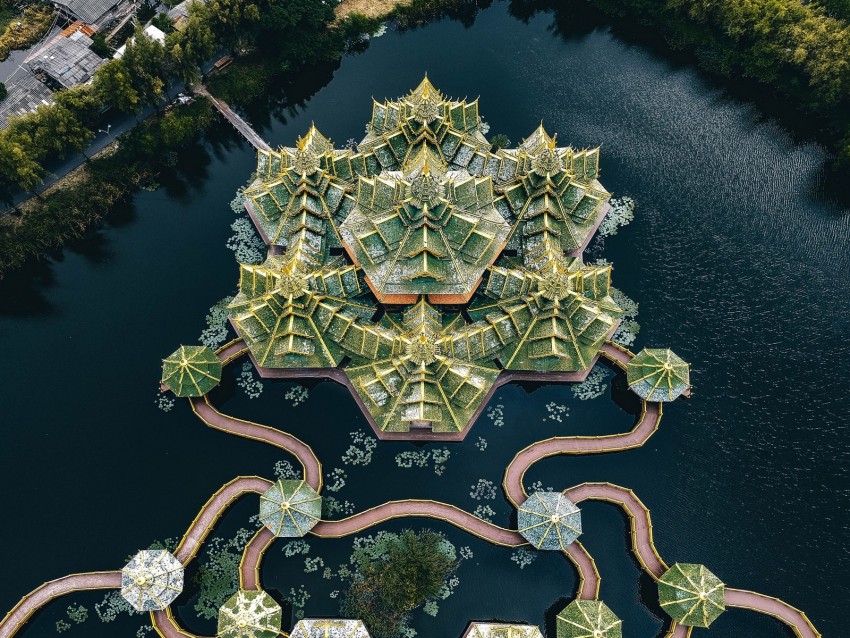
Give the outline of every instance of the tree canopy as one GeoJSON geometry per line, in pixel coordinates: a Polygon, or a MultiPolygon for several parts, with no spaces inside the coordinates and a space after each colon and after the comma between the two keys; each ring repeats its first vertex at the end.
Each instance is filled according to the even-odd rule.
{"type": "Polygon", "coordinates": [[[436,598],[441,591],[447,578],[454,572],[458,565],[453,546],[439,533],[429,530],[418,531],[405,530],[399,534],[381,533],[376,540],[356,549],[352,558],[356,571],[343,605],[343,612],[351,617],[362,619],[372,635],[378,638],[387,638],[397,635],[399,628],[405,625],[409,613],[427,601],[436,598]]]}

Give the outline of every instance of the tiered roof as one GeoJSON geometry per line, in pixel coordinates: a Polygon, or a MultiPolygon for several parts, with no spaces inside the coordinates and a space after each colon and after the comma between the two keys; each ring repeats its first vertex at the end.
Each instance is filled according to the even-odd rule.
{"type": "Polygon", "coordinates": [[[601,600],[579,600],[573,601],[557,615],[556,623],[557,631],[557,638],[622,638],[622,621],[601,600]]]}
{"type": "Polygon", "coordinates": [[[543,638],[543,635],[538,627],[534,625],[517,624],[509,623],[496,623],[472,622],[464,634],[462,638],[543,638]]]}
{"type": "Polygon", "coordinates": [[[290,634],[290,638],[371,638],[362,620],[330,618],[332,619],[303,619],[298,621],[290,634]]]}
{"type": "Polygon", "coordinates": [[[504,345],[497,356],[507,369],[545,372],[584,370],[591,366],[601,346],[616,328],[623,312],[611,298],[610,266],[585,266],[579,258],[564,258],[560,252],[553,252],[537,260],[536,253],[526,253],[525,264],[503,260],[504,265],[491,267],[479,298],[469,308],[471,318],[481,319],[494,328],[504,345]]]}
{"type": "Polygon", "coordinates": [[[355,148],[339,150],[313,126],[294,148],[259,152],[257,179],[246,192],[246,206],[270,249],[264,264],[241,266],[239,293],[230,306],[230,320],[246,342],[261,373],[274,376],[270,370],[334,369],[333,376],[349,383],[378,431],[397,434],[420,429],[461,436],[501,377],[502,367],[517,375],[588,372],[623,313],[611,297],[611,267],[585,266],[580,255],[607,210],[608,193],[599,182],[599,150],[562,146],[540,126],[516,148],[492,152],[482,130],[477,101],[447,99],[426,77],[414,90],[399,99],[375,103],[366,136],[355,148]]]}
{"type": "Polygon", "coordinates": [[[499,370],[492,361],[492,350],[480,339],[481,325],[467,325],[460,314],[444,319],[443,315],[422,298],[401,315],[385,315],[381,322],[386,331],[388,350],[383,358],[374,358],[367,363],[346,367],[345,373],[382,431],[406,432],[413,428],[427,428],[434,432],[457,432],[463,430],[497,378],[499,370]]]}

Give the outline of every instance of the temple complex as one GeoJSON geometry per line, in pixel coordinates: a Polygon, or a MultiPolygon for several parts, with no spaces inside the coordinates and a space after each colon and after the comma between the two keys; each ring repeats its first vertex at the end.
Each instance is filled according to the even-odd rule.
{"type": "Polygon", "coordinates": [[[560,145],[541,125],[515,148],[493,150],[483,133],[477,103],[444,97],[426,77],[413,91],[395,101],[375,102],[365,138],[354,148],[338,149],[314,126],[291,148],[259,152],[256,180],[246,189],[246,208],[270,251],[264,264],[240,266],[239,293],[229,306],[229,317],[262,376],[331,376],[347,385],[381,438],[456,438],[464,434],[498,384],[523,378],[579,381],[585,378],[624,314],[611,297],[611,267],[584,265],[582,254],[607,211],[609,194],[599,182],[599,151],[560,145]]]}

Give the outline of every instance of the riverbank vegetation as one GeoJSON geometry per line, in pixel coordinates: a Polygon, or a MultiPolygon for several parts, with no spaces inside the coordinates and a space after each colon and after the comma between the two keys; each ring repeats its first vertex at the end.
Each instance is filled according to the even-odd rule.
{"type": "MultiPolygon", "coordinates": [[[[93,83],[57,93],[53,104],[42,106],[34,113],[14,119],[0,134],[0,197],[8,201],[15,190],[31,191],[47,176],[46,161],[81,151],[91,140],[106,108],[132,113],[163,103],[168,85],[178,79],[190,84],[201,79],[201,66],[221,47],[235,52],[236,62],[209,80],[210,90],[225,101],[244,104],[261,98],[300,69],[334,63],[346,51],[365,46],[380,20],[353,12],[339,19],[331,4],[304,0],[214,0],[193,5],[184,29],[169,33],[163,46],[138,30],[122,59],[111,60],[96,73],[93,83]]],[[[698,0],[694,2],[634,0],[510,0],[510,11],[522,20],[539,11],[554,11],[557,24],[566,24],[578,5],[589,5],[618,20],[660,33],[670,48],[688,51],[710,74],[762,84],[794,104],[819,124],[823,137],[834,150],[836,174],[850,175],[850,24],[845,19],[847,0],[825,0],[824,6],[792,0],[698,0]]],[[[381,4],[401,28],[411,28],[447,14],[469,25],[490,0],[414,0],[396,4],[388,0],[381,4]]],[[[39,255],[43,246],[61,244],[62,231],[53,240],[21,231],[29,216],[24,214],[13,224],[0,224],[0,242],[21,241],[9,263],[19,263],[21,254],[39,255]]],[[[47,232],[47,226],[38,225],[38,235],[47,232]]],[[[40,4],[26,10],[45,11],[40,4]]],[[[0,264],[0,276],[7,269],[0,264]]]]}
{"type": "Polygon", "coordinates": [[[53,24],[55,12],[48,4],[36,4],[25,7],[20,14],[16,13],[10,0],[4,0],[0,8],[0,61],[6,60],[12,50],[27,48],[44,36],[53,24]]]}
{"type": "MultiPolygon", "coordinates": [[[[201,66],[221,47],[243,50],[256,41],[277,75],[294,72],[319,59],[328,60],[340,57],[357,20],[348,20],[332,30],[333,10],[311,0],[213,0],[205,4],[193,4],[184,30],[169,33],[163,46],[137,28],[134,43],[128,44],[123,58],[108,62],[96,72],[92,83],[56,93],[52,105],[42,105],[33,113],[11,119],[8,127],[0,132],[0,198],[9,201],[16,190],[30,191],[37,188],[48,173],[45,163],[83,150],[92,139],[106,109],[113,108],[132,115],[149,106],[162,107],[167,85],[180,79],[189,84],[201,79],[201,66]]],[[[20,214],[0,222],[0,245],[5,247],[0,258],[0,276],[29,256],[37,256],[82,231],[86,224],[106,214],[102,204],[113,204],[115,192],[110,184],[103,187],[104,197],[93,198],[89,211],[69,210],[48,203],[51,199],[71,196],[53,193],[20,214]],[[56,218],[51,222],[45,216],[48,210],[56,218]]],[[[137,136],[164,135],[167,139],[150,142],[155,148],[160,142],[169,147],[198,135],[202,118],[176,119],[158,117],[153,125],[135,129],[121,138],[122,160],[130,161],[122,149],[142,149],[137,136]]],[[[85,183],[111,179],[103,170],[90,170],[85,183]]],[[[122,194],[129,194],[131,183],[120,181],[122,194]]]]}
{"type": "Polygon", "coordinates": [[[834,170],[844,176],[850,175],[850,21],[850,3],[846,0],[824,0],[823,4],[802,2],[798,0],[695,0],[689,3],[678,0],[574,0],[567,2],[551,0],[511,0],[511,12],[518,17],[525,18],[540,10],[554,11],[557,24],[568,25],[582,5],[590,5],[637,34],[648,31],[661,36],[670,49],[691,55],[696,63],[711,75],[767,87],[777,97],[790,102],[807,116],[817,119],[824,143],[830,146],[835,155],[834,170]]]}
{"type": "Polygon", "coordinates": [[[34,255],[40,255],[62,245],[70,239],[78,237],[94,222],[107,216],[114,206],[123,200],[142,184],[153,179],[160,171],[169,169],[176,161],[176,152],[195,141],[199,133],[215,122],[215,114],[208,100],[201,98],[188,105],[175,107],[167,113],[147,120],[135,127],[118,142],[84,164],[60,185],[50,190],[43,196],[29,200],[14,214],[4,215],[0,221],[0,275],[17,267],[34,255]]]}

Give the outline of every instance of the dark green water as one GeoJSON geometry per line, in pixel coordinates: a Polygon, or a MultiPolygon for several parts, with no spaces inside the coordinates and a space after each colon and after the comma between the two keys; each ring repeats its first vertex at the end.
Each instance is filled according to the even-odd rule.
{"type": "MultiPolygon", "coordinates": [[[[653,513],[656,544],[666,561],[703,562],[728,584],[777,596],[804,610],[825,636],[840,636],[848,594],[850,516],[843,505],[850,495],[850,380],[842,364],[850,357],[849,216],[821,195],[825,153],[706,82],[697,72],[601,28],[554,34],[549,14],[521,23],[498,4],[480,14],[471,29],[450,21],[374,40],[365,54],[345,59],[331,82],[303,104],[255,121],[272,144],[289,144],[313,122],[338,143],[361,137],[373,97],[395,97],[415,86],[425,71],[447,95],[481,97],[481,112],[492,128],[517,142],[543,119],[548,129],[576,146],[602,145],[603,184],[617,195],[628,194],[638,201],[636,220],[594,253],[615,263],[615,284],[640,303],[638,346],[670,346],[693,364],[694,398],[666,408],[660,431],[640,450],[609,456],[549,459],[533,467],[525,480],[556,488],[601,479],[632,487],[653,513]]],[[[0,527],[0,614],[41,582],[70,572],[120,568],[128,555],[156,540],[181,535],[211,493],[240,473],[272,476],[273,464],[284,457],[272,448],[207,430],[181,401],[167,414],[155,406],[160,359],[182,342],[196,342],[209,305],[232,291],[238,276],[232,253],[224,247],[234,218],[227,204],[254,167],[253,152],[223,129],[217,138],[188,154],[158,192],[140,194],[107,224],[63,252],[0,283],[0,350],[3,354],[0,462],[5,524],[0,527]]],[[[502,498],[475,502],[468,493],[480,477],[499,485],[506,462],[528,442],[554,434],[601,433],[628,429],[633,419],[606,397],[577,402],[568,387],[503,388],[491,403],[505,405],[502,428],[483,416],[464,444],[448,444],[451,456],[441,477],[429,468],[397,468],[395,454],[419,449],[410,444],[380,444],[369,467],[347,467],[340,461],[353,432],[367,427],[345,390],[330,383],[313,384],[307,402],[294,408],[283,396],[291,384],[268,382],[260,399],[250,400],[229,380],[215,395],[224,410],[292,431],[314,447],[326,470],[345,467],[348,484],[335,496],[352,501],[358,510],[396,497],[445,499],[467,509],[487,503],[500,524],[510,524],[510,510],[502,498]],[[571,414],[560,423],[547,419],[546,403],[568,404],[571,414]],[[489,443],[485,451],[474,446],[480,436],[489,443]]],[[[491,618],[542,623],[575,592],[575,573],[561,556],[545,554],[521,571],[505,549],[494,548],[443,525],[435,525],[475,554],[457,572],[461,582],[435,618],[419,613],[415,625],[423,637],[459,636],[469,620],[491,618]]],[[[611,506],[585,505],[583,542],[603,573],[602,597],[624,620],[627,637],[662,635],[653,584],[640,574],[627,549],[626,520],[611,506]]],[[[304,572],[304,556],[287,557],[275,546],[264,563],[264,586],[284,593],[303,585],[310,593],[307,615],[331,614],[338,606],[329,593],[341,585],[304,572]]],[[[778,622],[735,609],[695,637],[790,636],[778,622]]],[[[21,634],[29,638],[52,637],[68,603],[80,601],[91,609],[103,595],[84,595],[52,604],[21,634]]],[[[147,619],[125,617],[108,626],[91,619],[63,635],[131,638],[147,619]]],[[[351,541],[311,541],[311,553],[335,569],[350,554],[351,541]]],[[[257,504],[249,498],[226,516],[218,533],[224,537],[247,523],[257,504]]],[[[191,617],[189,595],[177,601],[182,619],[196,632],[213,633],[212,625],[191,617]]]]}

